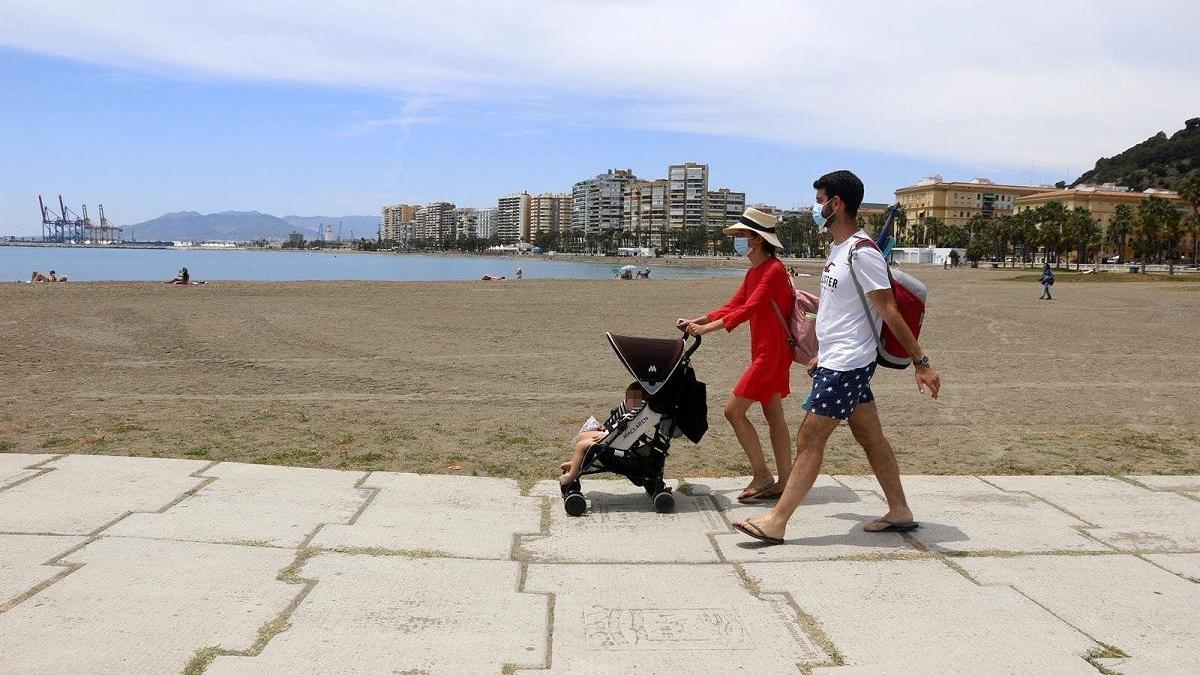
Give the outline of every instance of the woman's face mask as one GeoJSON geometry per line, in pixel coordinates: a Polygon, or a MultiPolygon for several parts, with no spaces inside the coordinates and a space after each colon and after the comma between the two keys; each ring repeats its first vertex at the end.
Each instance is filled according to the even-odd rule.
{"type": "Polygon", "coordinates": [[[750,252],[750,248],[748,238],[744,237],[735,237],[733,240],[734,251],[740,256],[745,256],[750,252]]]}

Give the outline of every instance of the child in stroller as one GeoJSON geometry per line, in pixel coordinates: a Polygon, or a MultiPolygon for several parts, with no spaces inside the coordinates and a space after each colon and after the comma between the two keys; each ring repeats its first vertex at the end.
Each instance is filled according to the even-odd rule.
{"type": "Polygon", "coordinates": [[[566,512],[573,516],[582,515],[588,508],[578,478],[609,471],[625,476],[634,484],[643,488],[653,500],[656,512],[664,513],[673,510],[674,498],[662,477],[672,439],[685,435],[694,443],[698,443],[708,428],[705,383],[697,381],[689,360],[700,344],[699,336],[688,347],[687,339],[661,339],[620,336],[609,333],[607,337],[618,357],[636,381],[626,390],[626,402],[616,408],[604,424],[589,420],[576,438],[575,452],[570,462],[564,463],[560,486],[566,512]]]}
{"type": "Polygon", "coordinates": [[[644,403],[644,391],[638,383],[634,382],[625,390],[625,402],[612,410],[606,422],[602,425],[593,415],[584,423],[574,440],[575,444],[571,459],[563,463],[559,467],[563,472],[559,479],[560,485],[566,486],[579,479],[586,452],[591,446],[605,437],[611,429],[615,429],[617,425],[631,421],[644,403]]]}

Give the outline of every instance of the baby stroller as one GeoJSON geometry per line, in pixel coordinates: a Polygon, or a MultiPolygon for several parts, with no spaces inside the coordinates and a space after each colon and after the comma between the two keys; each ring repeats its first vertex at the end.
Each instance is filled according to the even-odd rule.
{"type": "MultiPolygon", "coordinates": [[[[684,436],[698,444],[708,427],[705,383],[698,381],[690,364],[691,357],[701,344],[701,337],[695,336],[689,348],[686,339],[660,339],[620,336],[606,333],[607,338],[619,358],[645,393],[642,403],[630,411],[622,404],[615,408],[605,424],[607,434],[588,449],[583,461],[581,475],[611,472],[625,476],[635,485],[643,487],[651,498],[658,513],[669,513],[674,507],[674,498],[663,479],[663,470],[672,439],[684,436]]],[[[581,516],[588,508],[578,479],[561,487],[565,511],[572,516],[581,516]]]]}

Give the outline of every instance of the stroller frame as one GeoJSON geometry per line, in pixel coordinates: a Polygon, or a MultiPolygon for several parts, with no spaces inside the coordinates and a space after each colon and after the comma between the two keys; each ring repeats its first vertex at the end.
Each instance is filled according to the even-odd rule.
{"type": "MultiPolygon", "coordinates": [[[[588,448],[582,462],[580,477],[610,472],[625,476],[635,485],[643,487],[653,502],[656,513],[666,513],[673,510],[675,501],[671,488],[664,484],[664,468],[672,438],[682,435],[675,421],[680,404],[680,387],[672,386],[690,367],[691,357],[701,344],[701,337],[694,336],[692,344],[687,346],[688,335],[679,340],[669,339],[635,338],[605,333],[610,345],[645,393],[645,399],[639,407],[622,416],[616,414],[616,423],[603,437],[588,448]]],[[[578,478],[569,484],[560,486],[566,512],[572,516],[580,516],[586,511],[587,505],[578,478]]]]}

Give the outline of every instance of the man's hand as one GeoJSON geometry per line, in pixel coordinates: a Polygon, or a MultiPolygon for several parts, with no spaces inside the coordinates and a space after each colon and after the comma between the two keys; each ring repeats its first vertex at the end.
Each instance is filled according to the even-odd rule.
{"type": "Polygon", "coordinates": [[[940,387],[940,377],[932,366],[917,366],[915,372],[915,376],[919,393],[924,393],[927,388],[934,400],[938,399],[940,387]]]}
{"type": "Polygon", "coordinates": [[[806,366],[807,373],[810,378],[814,376],[817,365],[817,357],[813,357],[811,361],[806,366]]]}

